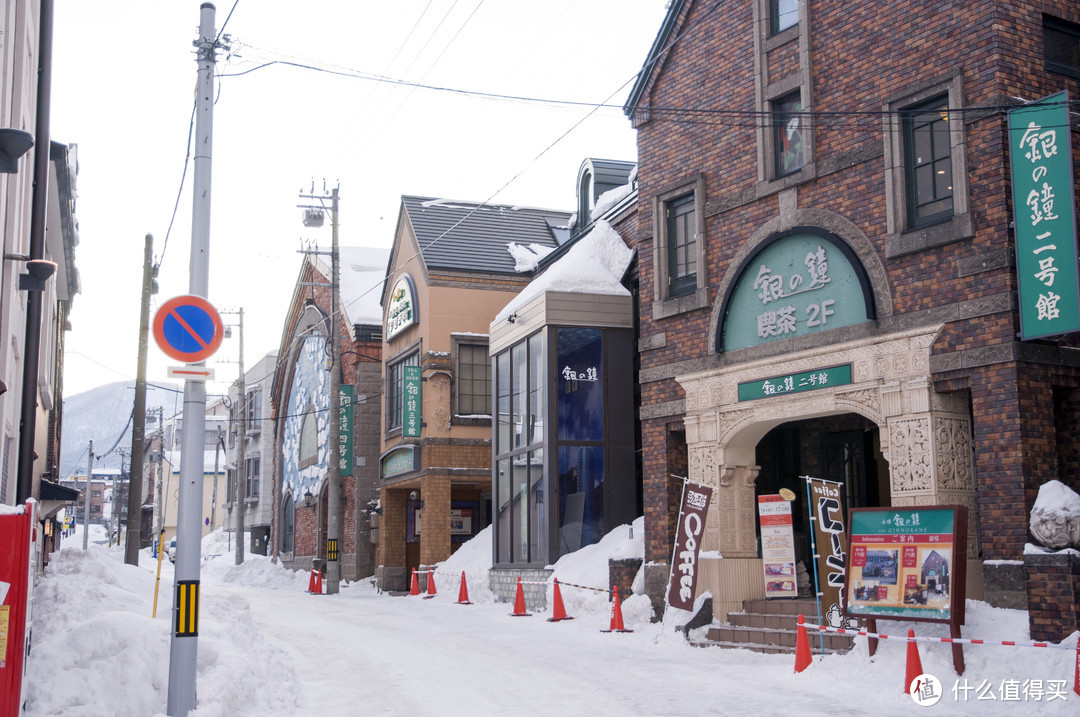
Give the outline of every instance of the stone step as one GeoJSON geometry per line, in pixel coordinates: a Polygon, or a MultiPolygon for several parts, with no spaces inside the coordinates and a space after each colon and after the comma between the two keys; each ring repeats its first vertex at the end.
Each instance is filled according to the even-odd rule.
{"type": "MultiPolygon", "coordinates": [[[[693,647],[713,647],[725,649],[742,649],[767,654],[795,654],[795,646],[789,646],[743,642],[739,642],[705,639],[690,642],[693,647]]],[[[824,655],[843,654],[847,650],[841,650],[825,648],[824,655]]],[[[810,650],[815,657],[821,654],[820,648],[810,650]]]]}
{"type": "MultiPolygon", "coordinates": [[[[797,629],[793,626],[786,628],[754,627],[729,624],[713,625],[706,631],[706,639],[711,642],[730,643],[741,645],[748,644],[779,647],[794,651],[797,638],[797,629]]],[[[826,652],[845,652],[851,649],[854,640],[850,636],[831,633],[822,634],[817,630],[807,630],[807,638],[812,651],[820,651],[823,638],[826,652]]]]}
{"type": "Polygon", "coordinates": [[[817,615],[817,602],[812,598],[799,598],[797,599],[777,599],[769,600],[765,599],[747,600],[743,602],[743,611],[747,613],[757,613],[791,615],[803,614],[809,618],[817,615]]]}

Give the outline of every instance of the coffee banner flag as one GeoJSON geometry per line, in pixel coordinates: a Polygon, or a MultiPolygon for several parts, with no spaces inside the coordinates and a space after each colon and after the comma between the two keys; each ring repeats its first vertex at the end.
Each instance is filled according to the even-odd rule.
{"type": "Polygon", "coordinates": [[[809,510],[813,527],[817,558],[816,578],[821,599],[822,618],[830,627],[845,627],[843,603],[845,573],[848,556],[848,536],[844,518],[845,504],[845,492],[843,483],[805,476],[807,483],[809,510]]]}
{"type": "Polygon", "coordinates": [[[693,609],[698,571],[698,559],[708,508],[712,493],[712,487],[695,484],[685,481],[683,491],[683,496],[677,529],[677,536],[673,554],[671,574],[668,589],[668,605],[688,611],[693,609]]]}

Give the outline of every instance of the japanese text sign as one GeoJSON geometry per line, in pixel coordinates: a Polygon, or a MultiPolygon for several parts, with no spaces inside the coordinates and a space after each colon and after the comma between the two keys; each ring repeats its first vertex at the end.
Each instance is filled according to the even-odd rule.
{"type": "Polygon", "coordinates": [[[420,366],[403,366],[403,384],[402,399],[403,403],[402,426],[402,437],[420,437],[422,418],[422,395],[420,366]]]}
{"type": "Polygon", "coordinates": [[[696,592],[698,558],[703,535],[708,508],[712,493],[712,487],[684,482],[683,496],[668,588],[668,605],[688,611],[693,609],[696,592]]]}
{"type": "Polygon", "coordinates": [[[1080,286],[1078,282],[1076,233],[1068,92],[1062,92],[1009,112],[1010,158],[1022,340],[1046,337],[1080,330],[1080,286]]]}

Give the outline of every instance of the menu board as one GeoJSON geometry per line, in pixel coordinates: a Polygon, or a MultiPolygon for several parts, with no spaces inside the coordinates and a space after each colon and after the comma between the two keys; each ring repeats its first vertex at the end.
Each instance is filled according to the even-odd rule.
{"type": "Polygon", "coordinates": [[[797,598],[797,586],[791,502],[780,495],[760,495],[758,499],[762,553],[766,598],[797,598]]]}

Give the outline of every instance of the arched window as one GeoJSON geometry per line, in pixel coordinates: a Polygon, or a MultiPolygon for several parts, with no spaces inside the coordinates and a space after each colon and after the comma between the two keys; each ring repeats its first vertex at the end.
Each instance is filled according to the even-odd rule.
{"type": "Polygon", "coordinates": [[[299,444],[298,468],[302,469],[318,462],[318,431],[317,420],[313,405],[309,403],[305,409],[302,419],[299,444]]]}

